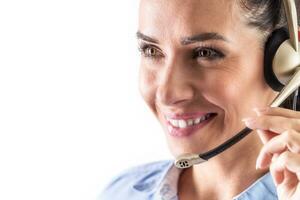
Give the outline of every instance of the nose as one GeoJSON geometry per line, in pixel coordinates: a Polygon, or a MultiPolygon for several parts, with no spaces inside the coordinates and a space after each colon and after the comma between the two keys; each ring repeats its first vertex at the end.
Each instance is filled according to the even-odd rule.
{"type": "Polygon", "coordinates": [[[163,68],[165,69],[161,71],[159,83],[157,89],[157,99],[162,105],[169,106],[184,106],[190,103],[193,99],[195,95],[194,89],[192,85],[192,78],[189,71],[187,66],[185,66],[183,62],[178,60],[174,58],[169,60],[163,68]]]}

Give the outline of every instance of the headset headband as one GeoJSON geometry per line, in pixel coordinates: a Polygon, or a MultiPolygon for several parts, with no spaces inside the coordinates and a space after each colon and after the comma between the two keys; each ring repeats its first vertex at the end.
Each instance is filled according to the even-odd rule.
{"type": "Polygon", "coordinates": [[[289,31],[289,34],[292,47],[293,45],[294,50],[298,52],[298,29],[297,16],[297,12],[295,2],[294,0],[283,0],[285,12],[286,17],[289,31]]]}

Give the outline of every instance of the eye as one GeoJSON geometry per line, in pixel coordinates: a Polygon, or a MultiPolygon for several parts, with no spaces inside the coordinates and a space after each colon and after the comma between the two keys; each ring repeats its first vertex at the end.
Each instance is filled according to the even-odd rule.
{"type": "Polygon", "coordinates": [[[212,48],[205,47],[201,47],[196,49],[195,50],[193,54],[193,58],[197,58],[198,59],[202,58],[203,59],[207,59],[211,60],[224,57],[224,54],[219,51],[212,48]]]}
{"type": "Polygon", "coordinates": [[[139,50],[144,57],[153,58],[158,58],[163,56],[163,55],[160,50],[156,47],[152,45],[148,44],[142,44],[139,48],[139,50]]]}
{"type": "Polygon", "coordinates": [[[157,53],[156,49],[152,47],[149,47],[145,49],[145,54],[148,56],[155,56],[157,53]]]}

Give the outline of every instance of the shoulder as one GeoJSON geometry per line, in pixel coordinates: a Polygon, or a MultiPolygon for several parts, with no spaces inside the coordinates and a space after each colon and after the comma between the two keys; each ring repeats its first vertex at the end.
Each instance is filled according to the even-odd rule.
{"type": "Polygon", "coordinates": [[[263,200],[267,199],[270,200],[276,200],[278,199],[276,187],[274,183],[271,175],[269,171],[268,173],[267,173],[257,180],[245,190],[234,198],[236,200],[248,199],[263,200]]]}
{"type": "Polygon", "coordinates": [[[149,163],[131,168],[121,173],[112,180],[102,192],[99,200],[118,200],[129,199],[134,200],[139,199],[149,199],[152,194],[158,186],[167,172],[174,163],[170,160],[161,161],[149,163]]]}

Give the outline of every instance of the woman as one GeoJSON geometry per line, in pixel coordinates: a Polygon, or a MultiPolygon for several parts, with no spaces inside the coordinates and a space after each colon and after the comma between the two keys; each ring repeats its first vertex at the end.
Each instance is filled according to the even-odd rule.
{"type": "Polygon", "coordinates": [[[141,0],[140,6],[139,25],[137,36],[142,55],[140,69],[140,91],[143,97],[163,127],[169,147],[174,157],[187,153],[205,152],[227,140],[246,126],[254,130],[244,139],[221,154],[206,162],[184,170],[176,169],[171,161],[152,163],[129,170],[114,180],[104,192],[102,196],[102,200],[137,199],[191,200],[202,199],[262,199],[300,199],[300,183],[297,175],[300,170],[300,112],[282,108],[273,108],[267,107],[277,95],[265,82],[263,72],[264,45],[268,37],[273,30],[284,25],[281,1],[277,0],[256,1],[252,0],[212,0],[208,1],[202,0],[141,0]]]}

